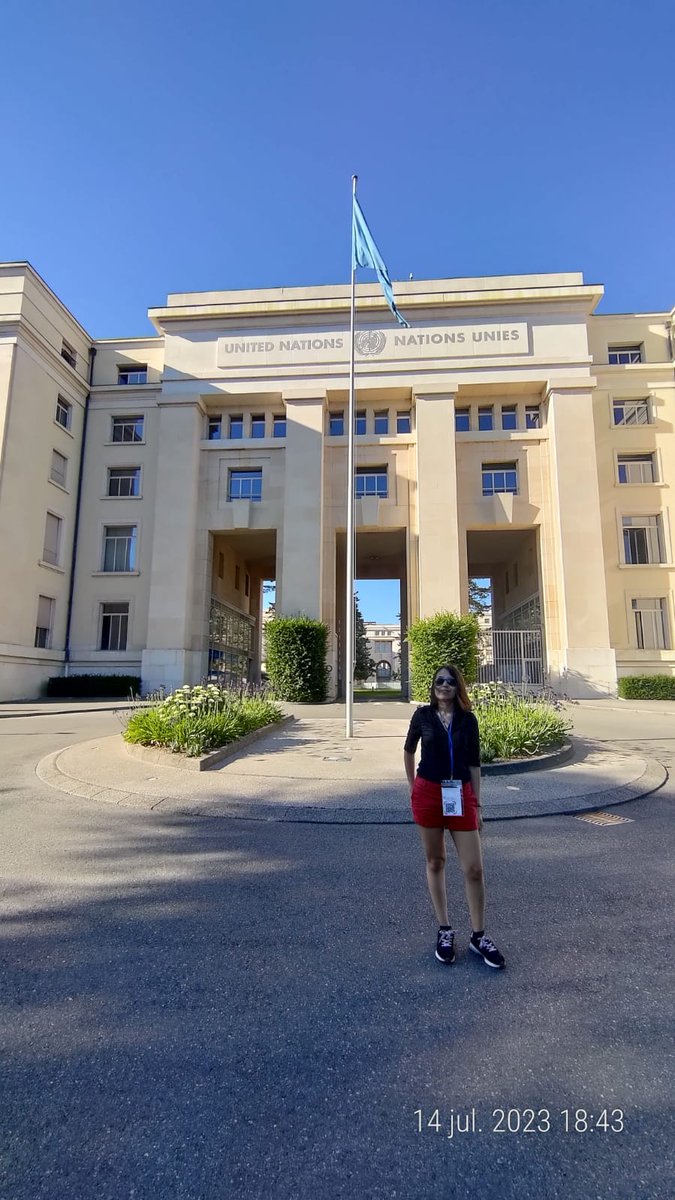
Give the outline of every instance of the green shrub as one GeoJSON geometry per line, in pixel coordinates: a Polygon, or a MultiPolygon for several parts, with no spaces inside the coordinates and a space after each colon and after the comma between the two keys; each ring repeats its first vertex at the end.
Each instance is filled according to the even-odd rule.
{"type": "Polygon", "coordinates": [[[131,692],[134,696],[140,694],[141,677],[133,675],[109,674],[82,674],[75,675],[51,677],[46,682],[44,693],[47,697],[90,698],[127,697],[131,692]]]}
{"type": "Polygon", "coordinates": [[[524,697],[500,685],[491,684],[473,687],[470,694],[479,726],[482,762],[491,762],[496,759],[518,758],[537,755],[564,743],[566,734],[571,727],[571,723],[562,713],[562,705],[524,697]]]}
{"type": "Polygon", "coordinates": [[[193,757],[228,744],[253,731],[280,720],[283,714],[279,706],[263,697],[241,695],[227,691],[212,684],[192,688],[187,685],[152,707],[141,709],[131,716],[123,733],[124,739],[130,743],[148,746],[159,746],[193,757]]]}
{"type": "Polygon", "coordinates": [[[476,679],[477,671],[477,644],[479,629],[477,618],[472,615],[459,616],[448,612],[440,612],[429,618],[420,619],[409,627],[407,637],[411,650],[412,698],[427,703],[434,676],[439,667],[445,663],[451,663],[458,666],[469,683],[476,679]]]}
{"type": "Polygon", "coordinates": [[[273,694],[280,699],[292,702],[320,702],[326,699],[328,670],[325,663],[328,629],[324,623],[305,616],[279,616],[268,621],[265,627],[266,651],[265,659],[267,672],[273,694]]]}
{"type": "Polygon", "coordinates": [[[628,699],[656,699],[675,700],[675,676],[667,675],[637,675],[620,677],[618,681],[618,696],[628,699]]]}

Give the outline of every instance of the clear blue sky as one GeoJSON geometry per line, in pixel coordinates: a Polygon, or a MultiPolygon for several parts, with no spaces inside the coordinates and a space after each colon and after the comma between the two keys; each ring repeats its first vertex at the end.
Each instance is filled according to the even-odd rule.
{"type": "Polygon", "coordinates": [[[675,302],[675,157],[673,145],[675,6],[672,0],[567,0],[560,5],[534,0],[430,0],[416,7],[402,0],[342,0],[341,4],[269,0],[237,4],[214,0],[123,0],[104,6],[82,1],[32,0],[3,10],[3,62],[0,76],[5,170],[0,193],[0,260],[29,259],[92,335],[102,338],[147,333],[146,310],[172,291],[312,284],[349,280],[350,174],[358,172],[361,203],[394,279],[575,270],[607,288],[602,311],[669,310],[675,302]]]}
{"type": "Polygon", "coordinates": [[[171,291],[347,282],[349,266],[350,175],[357,171],[363,208],[394,278],[575,270],[606,286],[605,311],[669,309],[675,302],[675,158],[673,143],[675,4],[669,0],[572,0],[550,5],[537,0],[430,0],[416,7],[402,0],[341,0],[341,4],[269,0],[237,4],[214,0],[119,0],[114,5],[33,0],[3,10],[3,62],[0,74],[5,169],[0,195],[0,259],[29,259],[94,337],[146,333],[146,309],[171,291]]]}

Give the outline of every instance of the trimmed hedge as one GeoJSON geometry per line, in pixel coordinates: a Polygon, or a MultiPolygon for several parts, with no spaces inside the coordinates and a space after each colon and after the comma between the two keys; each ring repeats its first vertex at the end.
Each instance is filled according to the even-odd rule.
{"type": "Polygon", "coordinates": [[[305,616],[279,616],[268,621],[265,627],[266,652],[265,657],[266,669],[272,693],[276,698],[291,702],[321,702],[326,699],[328,670],[325,661],[329,628],[322,622],[305,616]]]}
{"type": "Polygon", "coordinates": [[[75,675],[52,677],[48,679],[44,691],[46,697],[91,698],[128,697],[130,691],[135,695],[140,694],[141,678],[133,675],[75,675]]]}
{"type": "Polygon", "coordinates": [[[675,700],[675,676],[665,675],[635,675],[620,677],[618,681],[618,695],[623,698],[630,699],[658,699],[675,700]]]}
{"type": "Polygon", "coordinates": [[[409,627],[406,639],[411,647],[411,665],[412,699],[427,703],[434,676],[439,667],[445,663],[452,663],[459,667],[468,683],[473,682],[477,675],[477,645],[479,633],[478,619],[472,615],[461,616],[448,612],[440,612],[429,618],[419,620],[409,627]]]}

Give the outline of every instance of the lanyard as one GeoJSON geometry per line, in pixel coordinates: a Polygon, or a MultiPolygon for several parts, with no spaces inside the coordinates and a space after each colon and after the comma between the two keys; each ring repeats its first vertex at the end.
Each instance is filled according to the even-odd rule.
{"type": "MultiPolygon", "coordinates": [[[[454,778],[454,751],[452,737],[452,729],[454,718],[454,713],[450,725],[447,729],[447,734],[451,766],[451,779],[454,778]]],[[[437,714],[439,721],[440,719],[440,714],[437,714]]]]}
{"type": "Polygon", "coordinates": [[[449,750],[450,754],[451,766],[451,779],[454,778],[454,753],[452,735],[452,721],[447,731],[449,750]]]}

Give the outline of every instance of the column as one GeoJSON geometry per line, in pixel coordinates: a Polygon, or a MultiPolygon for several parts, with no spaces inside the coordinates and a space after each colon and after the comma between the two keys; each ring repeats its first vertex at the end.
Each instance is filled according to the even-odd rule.
{"type": "Polygon", "coordinates": [[[322,619],[321,595],[323,548],[323,436],[325,397],[298,392],[283,393],[286,409],[286,425],[283,528],[277,543],[277,613],[284,615],[303,614],[315,619],[322,619]]]}
{"type": "Polygon", "coordinates": [[[610,640],[594,427],[591,391],[576,387],[552,387],[548,394],[549,451],[552,507],[548,523],[552,541],[547,553],[542,545],[542,573],[548,575],[544,579],[544,594],[552,599],[551,574],[555,574],[559,643],[549,651],[549,666],[553,684],[573,698],[591,698],[616,693],[616,661],[610,640]]]}
{"type": "Polygon", "coordinates": [[[202,631],[194,628],[194,599],[203,589],[201,577],[208,567],[204,560],[209,538],[198,540],[199,446],[203,431],[203,410],[199,399],[160,401],[158,429],[157,477],[148,615],[147,647],[142,655],[142,674],[144,691],[164,686],[168,691],[186,683],[198,683],[206,671],[202,631]]]}
{"type": "Polygon", "coordinates": [[[442,610],[460,613],[463,607],[462,601],[455,440],[454,389],[440,391],[427,389],[416,397],[418,546],[420,617],[428,617],[442,610]]]}
{"type": "Polygon", "coordinates": [[[251,616],[255,617],[255,622],[253,640],[253,659],[251,673],[248,679],[255,684],[260,682],[262,650],[262,616],[263,594],[263,579],[261,575],[252,572],[250,576],[250,604],[249,611],[251,616]]]}

